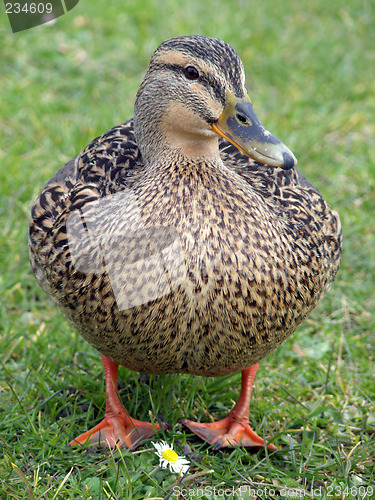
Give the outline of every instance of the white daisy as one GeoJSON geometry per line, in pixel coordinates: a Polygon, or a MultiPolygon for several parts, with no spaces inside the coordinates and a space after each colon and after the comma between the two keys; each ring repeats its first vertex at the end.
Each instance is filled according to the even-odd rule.
{"type": "Polygon", "coordinates": [[[168,445],[164,440],[159,443],[152,443],[156,449],[156,453],[160,460],[160,466],[164,468],[169,468],[173,472],[180,474],[184,474],[189,468],[189,464],[190,462],[183,457],[180,457],[173,449],[173,445],[168,445]]]}

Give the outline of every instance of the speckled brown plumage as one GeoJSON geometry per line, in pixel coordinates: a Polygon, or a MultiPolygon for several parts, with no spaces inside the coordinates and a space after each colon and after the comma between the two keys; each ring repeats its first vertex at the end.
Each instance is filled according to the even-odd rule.
{"type": "MultiPolygon", "coordinates": [[[[188,373],[206,376],[218,376],[242,370],[256,363],[280,345],[298,326],[328,290],[338,270],[341,244],[341,230],[337,214],[331,210],[319,192],[295,169],[285,170],[253,161],[224,139],[219,140],[220,158],[191,157],[167,146],[156,162],[144,161],[134,134],[134,122],[130,120],[112,129],[93,141],[50,180],[33,206],[30,227],[30,251],[32,266],[38,282],[85,339],[108,358],[130,369],[150,373],[188,373]],[[153,277],[148,257],[157,255],[169,248],[162,256],[169,289],[163,289],[160,280],[153,277]]],[[[228,78],[234,93],[244,79],[229,71],[219,79],[223,88],[228,78]]],[[[138,133],[145,142],[145,130],[138,133]]],[[[142,88],[148,86],[147,74],[142,88]]],[[[197,53],[197,59],[208,56],[197,53]]]]}
{"type": "MultiPolygon", "coordinates": [[[[237,371],[257,362],[283,342],[309,313],[329,287],[336,274],[339,258],[338,220],[317,190],[295,170],[283,170],[255,164],[222,139],[221,153],[226,169],[221,171],[208,164],[184,164],[183,159],[157,169],[146,183],[138,184],[144,167],[134,139],[131,121],[114,128],[92,143],[74,160],[63,167],[56,179],[49,182],[33,207],[30,233],[32,264],[38,281],[87,341],[116,362],[135,370],[151,373],[187,372],[202,375],[220,375],[237,371]],[[66,220],[74,212],[101,198],[120,192],[125,189],[134,189],[139,202],[144,227],[166,226],[175,228],[184,246],[186,276],[184,282],[165,296],[125,311],[119,311],[105,267],[98,273],[82,273],[72,264],[66,232],[66,220]]],[[[121,255],[121,229],[116,225],[116,244],[121,255]]],[[[95,250],[85,246],[86,253],[95,250]]]]}

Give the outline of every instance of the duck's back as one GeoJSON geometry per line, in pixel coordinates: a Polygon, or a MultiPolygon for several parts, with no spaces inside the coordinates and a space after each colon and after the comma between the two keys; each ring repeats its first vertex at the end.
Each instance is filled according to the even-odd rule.
{"type": "Polygon", "coordinates": [[[223,139],[220,144],[223,167],[201,163],[188,164],[182,157],[155,169],[145,168],[134,138],[133,123],[129,121],[113,129],[94,141],[78,156],[63,167],[47,184],[33,207],[30,228],[30,252],[33,269],[40,284],[87,341],[108,357],[129,368],[150,373],[184,372],[205,375],[220,375],[241,370],[259,361],[291,334],[327,291],[337,272],[341,247],[341,230],[337,214],[331,211],[319,192],[294,169],[287,171],[254,163],[223,139]]]}

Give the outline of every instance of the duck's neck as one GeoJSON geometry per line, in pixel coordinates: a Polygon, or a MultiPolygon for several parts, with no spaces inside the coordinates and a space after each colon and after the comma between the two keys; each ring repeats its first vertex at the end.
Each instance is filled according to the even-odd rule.
{"type": "Polygon", "coordinates": [[[160,127],[148,128],[144,130],[135,129],[136,140],[142,155],[143,160],[147,166],[161,163],[165,164],[166,160],[171,161],[175,160],[177,157],[182,158],[187,162],[195,163],[199,162],[216,163],[220,157],[218,145],[218,136],[214,133],[205,135],[198,133],[193,133],[178,126],[174,128],[163,123],[160,127]]]}
{"type": "Polygon", "coordinates": [[[188,160],[195,161],[206,161],[212,164],[219,159],[218,136],[204,119],[199,116],[191,109],[176,101],[168,99],[161,92],[156,103],[148,84],[147,88],[141,87],[136,98],[134,120],[134,130],[136,141],[146,165],[164,162],[166,157],[172,158],[181,155],[188,160]]]}
{"type": "Polygon", "coordinates": [[[152,182],[157,184],[161,183],[182,184],[188,183],[197,184],[204,184],[203,180],[207,177],[213,179],[224,168],[225,168],[220,158],[215,159],[213,158],[208,159],[197,156],[185,155],[179,150],[165,150],[162,158],[156,159],[146,163],[144,173],[144,179],[152,179],[152,182]]]}

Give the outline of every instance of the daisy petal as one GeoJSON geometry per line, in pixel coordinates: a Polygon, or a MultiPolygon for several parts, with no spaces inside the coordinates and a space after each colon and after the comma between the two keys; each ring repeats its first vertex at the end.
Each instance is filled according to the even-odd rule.
{"type": "Polygon", "coordinates": [[[156,450],[155,454],[159,457],[159,466],[163,468],[169,468],[170,471],[180,474],[185,474],[189,467],[190,462],[183,457],[180,457],[173,449],[173,445],[168,445],[164,440],[159,443],[152,442],[152,443],[156,450]]]}

